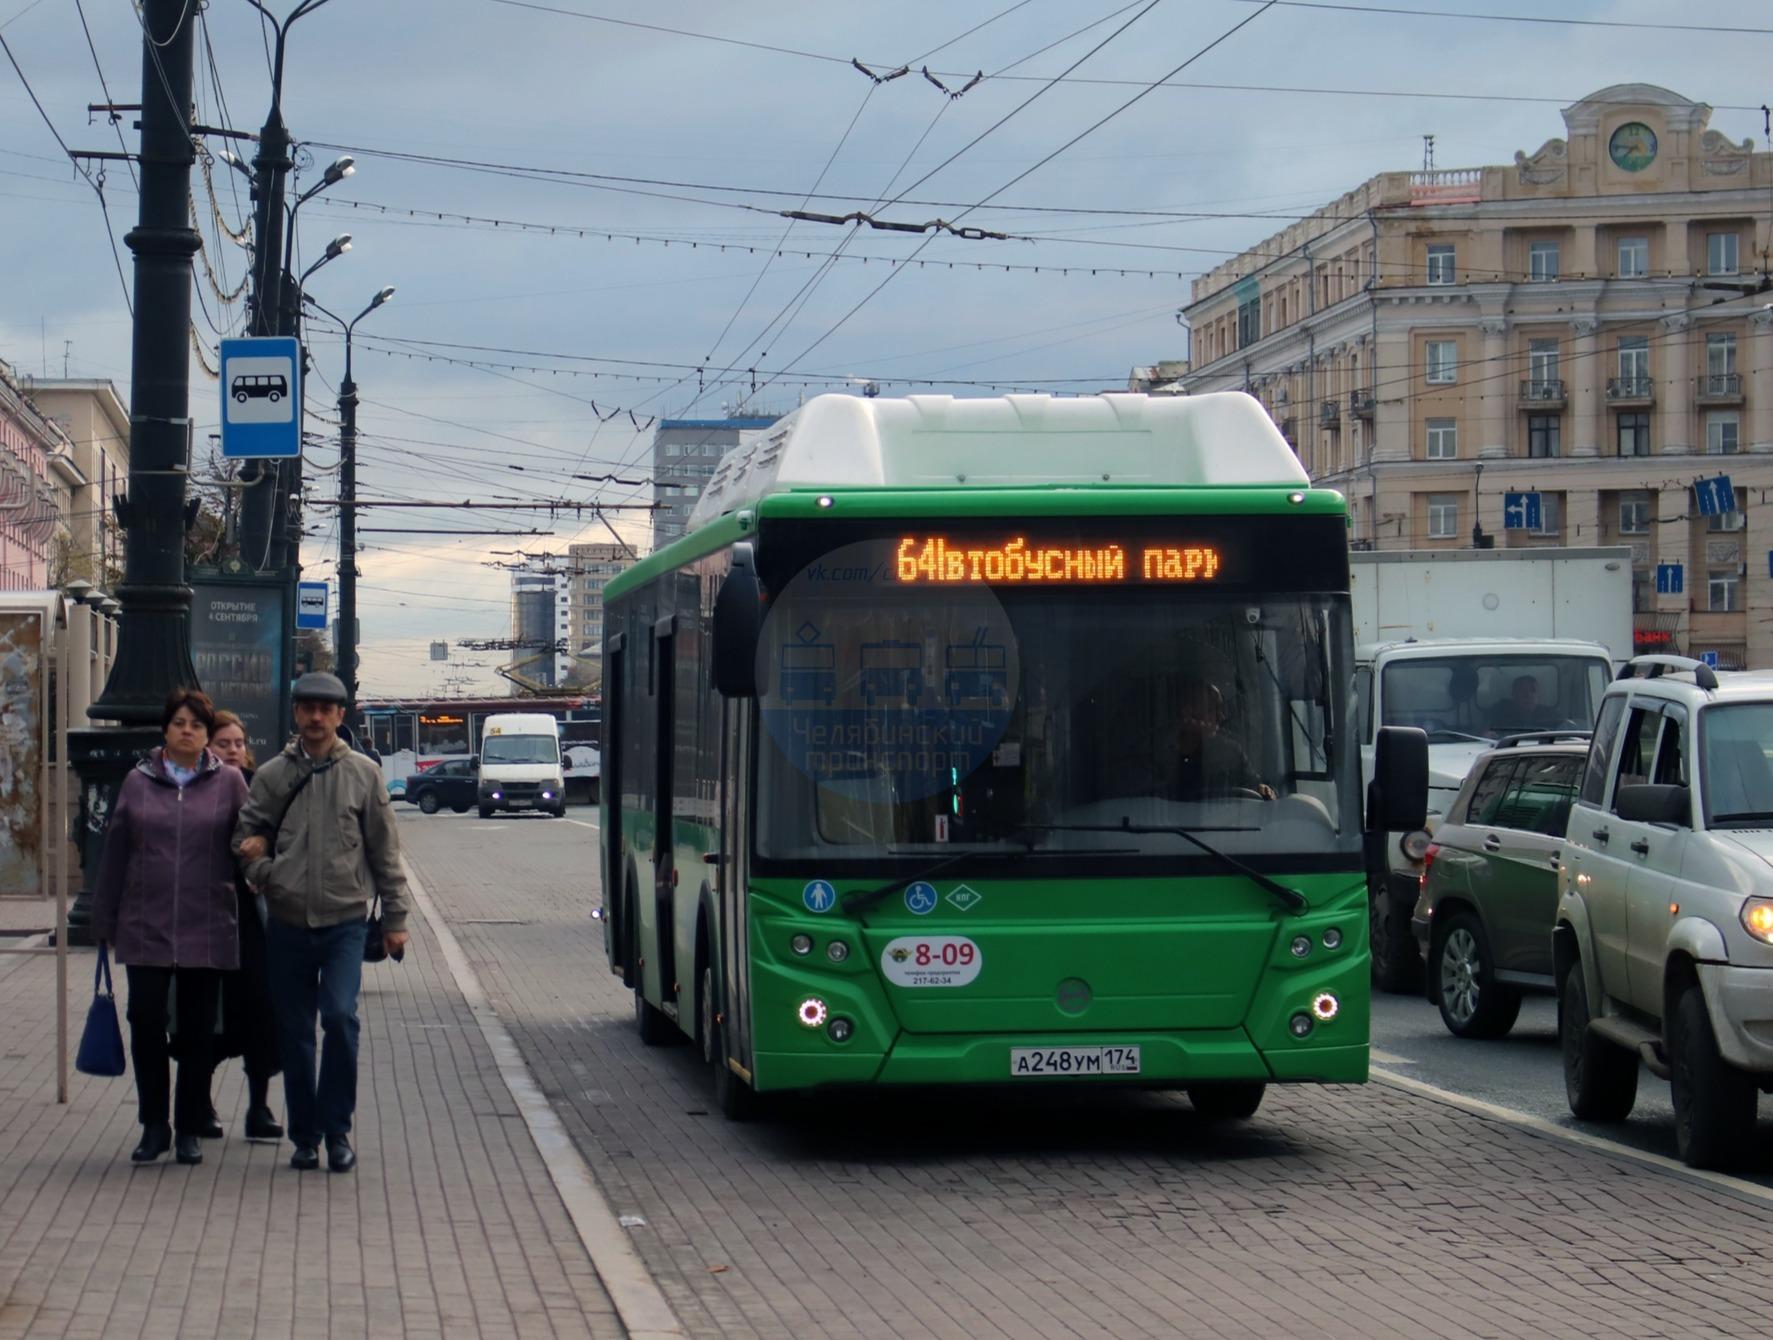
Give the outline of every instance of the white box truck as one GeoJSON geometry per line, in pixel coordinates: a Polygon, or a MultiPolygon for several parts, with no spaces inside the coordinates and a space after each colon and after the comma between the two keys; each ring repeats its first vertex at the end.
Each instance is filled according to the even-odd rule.
{"type": "Polygon", "coordinates": [[[485,819],[500,811],[537,810],[558,817],[565,816],[566,794],[559,740],[559,723],[554,716],[538,713],[504,713],[488,716],[483,723],[478,764],[478,815],[485,819]]]}
{"type": "Polygon", "coordinates": [[[1375,733],[1382,726],[1413,726],[1427,732],[1430,758],[1429,826],[1420,832],[1387,834],[1384,874],[1371,892],[1371,943],[1375,984],[1389,991],[1414,991],[1420,986],[1421,958],[1409,925],[1425,854],[1436,819],[1450,805],[1476,757],[1500,738],[1511,734],[1589,731],[1604,685],[1632,653],[1631,557],[1629,548],[1542,548],[1510,550],[1386,551],[1351,553],[1351,590],[1356,649],[1356,717],[1365,777],[1370,780],[1375,733]]]}

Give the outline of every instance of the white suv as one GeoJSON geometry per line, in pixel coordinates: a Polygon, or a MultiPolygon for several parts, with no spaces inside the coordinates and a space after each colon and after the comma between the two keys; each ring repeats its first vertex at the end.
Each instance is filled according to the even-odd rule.
{"type": "Polygon", "coordinates": [[[1670,655],[1635,658],[1605,692],[1563,847],[1553,949],[1567,1096],[1577,1118],[1622,1121],[1634,1106],[1640,1062],[1671,1084],[1679,1153],[1693,1167],[1725,1167],[1752,1153],[1758,1090],[1773,1090],[1773,672],[1717,674],[1701,663],[1670,655]]]}

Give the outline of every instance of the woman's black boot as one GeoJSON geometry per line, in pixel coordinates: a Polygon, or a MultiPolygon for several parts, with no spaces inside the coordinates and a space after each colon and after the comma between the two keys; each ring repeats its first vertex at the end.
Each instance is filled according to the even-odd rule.
{"type": "Polygon", "coordinates": [[[155,1161],[165,1154],[172,1145],[172,1133],[169,1123],[156,1123],[143,1126],[143,1137],[131,1155],[131,1160],[136,1163],[147,1163],[155,1161]]]}
{"type": "Polygon", "coordinates": [[[181,1134],[176,1137],[175,1160],[182,1165],[196,1165],[201,1163],[203,1158],[200,1139],[196,1135],[181,1134]]]}

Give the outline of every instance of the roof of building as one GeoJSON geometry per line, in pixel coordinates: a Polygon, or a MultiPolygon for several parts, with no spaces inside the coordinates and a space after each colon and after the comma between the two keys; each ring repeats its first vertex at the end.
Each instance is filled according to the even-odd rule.
{"type": "Polygon", "coordinates": [[[1295,454],[1256,400],[1240,391],[1188,397],[1113,393],[1071,398],[1036,395],[959,399],[945,394],[876,399],[838,394],[818,395],[773,428],[724,455],[689,520],[695,527],[775,493],[798,490],[878,488],[926,489],[1126,485],[1225,487],[1249,486],[1308,487],[1308,479],[1295,454]]]}

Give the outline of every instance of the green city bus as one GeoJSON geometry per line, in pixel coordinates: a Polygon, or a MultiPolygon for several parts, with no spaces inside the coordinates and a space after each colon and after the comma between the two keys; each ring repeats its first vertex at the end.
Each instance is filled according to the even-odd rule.
{"type": "Polygon", "coordinates": [[[1353,669],[1344,499],[1309,480],[1257,401],[1238,393],[1192,397],[819,398],[727,453],[699,502],[688,533],[612,580],[606,588],[600,861],[606,954],[633,996],[639,1034],[650,1045],[684,1034],[702,1046],[723,1111],[739,1118],[764,1094],[835,1086],[1112,1084],[1184,1089],[1205,1116],[1248,1117],[1271,1082],[1364,1082],[1368,1066],[1367,872],[1376,834],[1419,827],[1426,790],[1426,748],[1419,731],[1387,734],[1366,796],[1351,721],[1353,669]]]}

